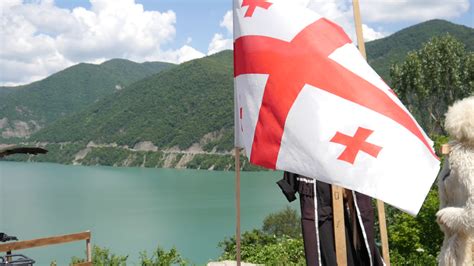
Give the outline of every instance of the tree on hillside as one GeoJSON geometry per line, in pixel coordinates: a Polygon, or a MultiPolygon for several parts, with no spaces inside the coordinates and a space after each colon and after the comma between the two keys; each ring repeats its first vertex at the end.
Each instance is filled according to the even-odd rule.
{"type": "Polygon", "coordinates": [[[442,37],[436,37],[424,45],[420,50],[409,53],[405,61],[398,65],[393,65],[391,69],[392,84],[396,93],[428,134],[445,134],[443,127],[444,121],[444,115],[448,107],[455,101],[465,97],[474,93],[474,53],[466,50],[463,44],[448,34],[442,37]]]}
{"type": "Polygon", "coordinates": [[[288,236],[292,238],[296,238],[301,237],[301,226],[300,217],[297,211],[288,206],[280,212],[270,214],[264,219],[262,228],[263,232],[269,235],[274,235],[279,237],[284,235],[288,236]]]}

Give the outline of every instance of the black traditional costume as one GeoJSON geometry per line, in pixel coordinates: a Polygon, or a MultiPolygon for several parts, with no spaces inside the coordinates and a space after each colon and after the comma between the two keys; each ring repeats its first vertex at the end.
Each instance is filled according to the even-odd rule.
{"type": "MultiPolygon", "coordinates": [[[[301,220],[304,244],[305,254],[307,265],[337,265],[334,241],[334,236],[331,186],[326,183],[318,181],[314,179],[286,172],[283,179],[277,182],[285,195],[290,202],[296,199],[295,194],[298,192],[300,196],[301,220]],[[315,220],[319,221],[316,226],[315,220]]],[[[352,220],[357,225],[354,232],[349,213],[349,211],[345,211],[345,220],[347,251],[347,261],[348,265],[368,265],[373,266],[384,265],[383,261],[378,250],[375,245],[374,234],[374,213],[370,197],[356,192],[352,192],[355,212],[352,220]]]]}

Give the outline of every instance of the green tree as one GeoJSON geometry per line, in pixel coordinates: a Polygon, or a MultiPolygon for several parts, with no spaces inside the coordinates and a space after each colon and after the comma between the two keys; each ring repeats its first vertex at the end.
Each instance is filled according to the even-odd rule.
{"type": "MultiPolygon", "coordinates": [[[[241,259],[246,262],[259,264],[274,265],[305,265],[305,261],[303,244],[303,240],[301,237],[295,238],[291,238],[287,236],[283,236],[269,235],[258,229],[252,229],[254,230],[244,232],[241,237],[241,259]]],[[[234,236],[219,243],[219,247],[223,248],[223,252],[219,260],[236,260],[236,242],[234,236]]]]}
{"type": "MultiPolygon", "coordinates": [[[[268,215],[264,220],[264,224],[263,229],[255,229],[243,233],[241,239],[241,257],[243,261],[259,264],[274,265],[305,265],[305,261],[303,244],[303,240],[300,233],[300,227],[299,216],[297,212],[289,207],[276,213],[268,215]]],[[[222,260],[235,260],[236,256],[236,242],[235,237],[230,237],[219,243],[219,247],[223,248],[223,252],[220,258],[222,260]]]]}
{"type": "Polygon", "coordinates": [[[167,251],[160,247],[157,247],[150,258],[148,256],[146,251],[140,252],[140,265],[145,266],[158,266],[179,265],[187,265],[186,261],[182,258],[178,251],[174,248],[172,248],[168,251],[167,251]]]}
{"type": "MultiPolygon", "coordinates": [[[[177,250],[173,248],[168,251],[158,246],[153,252],[151,257],[148,257],[147,252],[143,251],[139,253],[139,265],[146,266],[157,266],[180,265],[187,265],[187,263],[181,256],[177,250]]],[[[127,264],[128,255],[126,256],[117,255],[113,253],[108,249],[104,248],[94,245],[92,251],[92,261],[93,265],[98,266],[126,266],[127,264]]],[[[70,265],[72,265],[85,262],[84,258],[72,257],[70,265]]],[[[51,266],[57,265],[55,261],[51,262],[51,266]]]]}
{"type": "Polygon", "coordinates": [[[266,217],[263,222],[262,230],[267,234],[272,235],[281,236],[285,235],[294,238],[301,237],[301,224],[300,217],[297,211],[287,206],[285,209],[277,213],[271,214],[266,217]]]}
{"type": "Polygon", "coordinates": [[[441,37],[436,37],[427,43],[418,51],[410,52],[403,63],[393,65],[391,69],[392,84],[397,94],[426,131],[431,134],[436,133],[445,135],[443,127],[444,121],[444,115],[448,107],[457,100],[461,99],[474,93],[474,53],[467,51],[462,43],[449,35],[441,37]]]}
{"type": "MultiPolygon", "coordinates": [[[[94,245],[92,249],[92,261],[93,265],[98,266],[126,266],[127,264],[128,255],[126,256],[122,256],[111,253],[109,249],[100,247],[95,245],[94,245]]],[[[85,262],[85,260],[80,258],[74,257],[71,260],[71,265],[73,265],[79,263],[85,262]]]]}

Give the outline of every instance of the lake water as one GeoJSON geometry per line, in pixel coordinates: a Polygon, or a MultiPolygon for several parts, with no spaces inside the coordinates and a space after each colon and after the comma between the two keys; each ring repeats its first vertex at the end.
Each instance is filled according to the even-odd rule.
{"type": "MultiPolygon", "coordinates": [[[[93,244],[109,248],[114,254],[129,255],[128,264],[133,265],[137,263],[139,251],[147,250],[149,255],[159,245],[167,249],[175,246],[183,257],[192,263],[203,264],[218,257],[222,250],[217,247],[218,242],[235,233],[235,172],[193,170],[93,167],[71,166],[42,163],[26,163],[0,162],[0,232],[15,235],[24,240],[91,230],[93,244]]],[[[273,212],[283,209],[288,203],[275,182],[281,178],[281,172],[241,172],[241,193],[242,231],[261,227],[264,217],[273,212]]],[[[60,265],[67,265],[72,256],[84,257],[85,241],[67,244],[19,251],[36,260],[36,265],[48,265],[53,259],[60,265]]]]}

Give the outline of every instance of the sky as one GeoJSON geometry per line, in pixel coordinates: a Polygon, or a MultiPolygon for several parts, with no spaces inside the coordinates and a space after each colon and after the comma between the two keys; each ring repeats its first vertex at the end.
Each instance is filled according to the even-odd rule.
{"type": "MultiPolygon", "coordinates": [[[[13,86],[30,83],[39,80],[68,67],[81,62],[93,63],[97,64],[113,58],[125,58],[136,62],[161,61],[180,63],[232,48],[232,0],[0,0],[0,86],[13,86]]],[[[444,19],[454,23],[474,27],[474,15],[473,0],[360,0],[364,37],[366,41],[385,37],[403,28],[431,19],[444,19]]],[[[353,21],[352,0],[287,0],[309,8],[341,25],[353,40],[355,40],[353,21]]]]}

